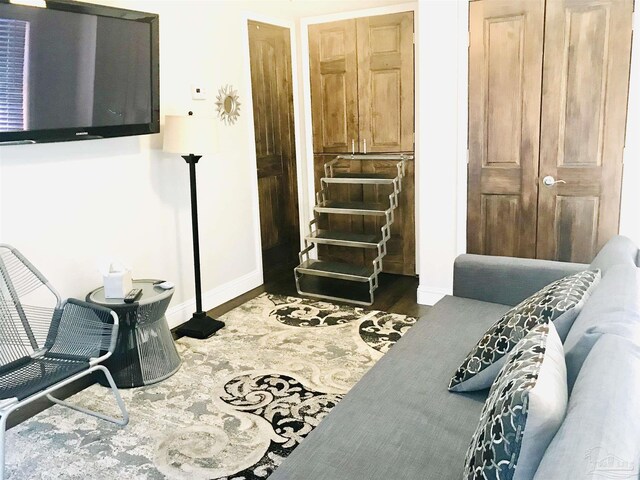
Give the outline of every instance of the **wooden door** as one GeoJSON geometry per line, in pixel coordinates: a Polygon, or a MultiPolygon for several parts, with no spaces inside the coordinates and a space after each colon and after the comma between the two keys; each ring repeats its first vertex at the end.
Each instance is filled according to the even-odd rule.
{"type": "Polygon", "coordinates": [[[356,43],[356,20],[341,21],[309,26],[309,39],[313,140],[315,153],[342,152],[352,152],[353,147],[356,151],[359,142],[358,129],[358,89],[356,43]]]}
{"type": "Polygon", "coordinates": [[[263,251],[281,247],[294,252],[299,246],[299,229],[293,119],[290,44],[289,29],[249,21],[249,36],[255,140],[256,151],[262,244],[263,251]]]}
{"type": "Polygon", "coordinates": [[[358,85],[358,99],[360,152],[409,152],[414,150],[414,86],[413,11],[395,14],[360,18],[357,21],[358,85]]]}
{"type": "Polygon", "coordinates": [[[471,253],[525,257],[536,257],[536,235],[541,86],[544,21],[544,0],[482,0],[470,3],[469,94],[469,145],[467,250],[471,253]]]}
{"type": "Polygon", "coordinates": [[[633,0],[547,0],[542,112],[538,229],[538,258],[589,263],[604,243],[618,232],[622,166],[626,119],[630,58],[633,0]],[[565,182],[550,187],[542,185],[542,179],[548,175],[565,182]]]}

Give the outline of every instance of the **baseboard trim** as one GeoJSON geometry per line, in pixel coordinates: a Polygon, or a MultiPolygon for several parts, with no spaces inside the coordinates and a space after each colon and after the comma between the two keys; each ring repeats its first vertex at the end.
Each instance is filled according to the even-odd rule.
{"type": "Polygon", "coordinates": [[[427,305],[432,306],[440,300],[447,295],[451,295],[452,292],[449,290],[438,288],[433,287],[419,286],[417,290],[417,303],[423,305],[427,305]]]}
{"type": "MultiPolygon", "coordinates": [[[[243,294],[259,286],[263,283],[262,273],[257,269],[243,276],[226,283],[204,293],[202,297],[203,309],[207,311],[243,294]]],[[[175,328],[189,320],[194,312],[196,303],[195,297],[180,304],[174,306],[168,309],[166,315],[169,326],[171,329],[175,328]]]]}

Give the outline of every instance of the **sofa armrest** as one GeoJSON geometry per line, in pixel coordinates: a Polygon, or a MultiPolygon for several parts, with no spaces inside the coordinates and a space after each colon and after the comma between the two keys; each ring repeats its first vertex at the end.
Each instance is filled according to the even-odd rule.
{"type": "Polygon", "coordinates": [[[548,284],[565,276],[587,269],[588,265],[582,264],[533,259],[465,254],[456,258],[454,265],[454,281],[453,292],[455,296],[514,306],[548,284]]]}

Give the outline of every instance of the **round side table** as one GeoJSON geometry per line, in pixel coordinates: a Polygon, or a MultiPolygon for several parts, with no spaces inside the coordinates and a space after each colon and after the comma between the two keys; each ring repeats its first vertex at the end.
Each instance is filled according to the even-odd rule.
{"type": "Polygon", "coordinates": [[[162,381],[175,373],[179,369],[181,362],[165,317],[165,313],[173,294],[173,289],[164,290],[154,285],[155,279],[133,280],[134,288],[140,288],[144,291],[138,301],[130,304],[124,303],[123,299],[105,299],[103,286],[87,294],[86,301],[115,310],[119,318],[119,327],[116,347],[114,353],[103,363],[111,372],[116,384],[120,389],[148,385],[162,381]]]}

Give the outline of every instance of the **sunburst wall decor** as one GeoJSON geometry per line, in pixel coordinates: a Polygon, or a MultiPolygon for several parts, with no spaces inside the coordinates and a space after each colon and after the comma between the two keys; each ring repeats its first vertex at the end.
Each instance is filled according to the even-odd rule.
{"type": "Polygon", "coordinates": [[[233,125],[239,117],[241,104],[236,90],[231,85],[227,85],[219,89],[217,97],[216,105],[219,118],[227,125],[233,125]]]}

